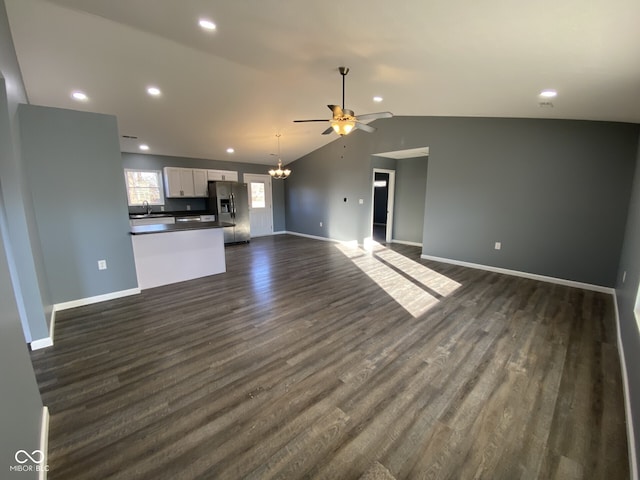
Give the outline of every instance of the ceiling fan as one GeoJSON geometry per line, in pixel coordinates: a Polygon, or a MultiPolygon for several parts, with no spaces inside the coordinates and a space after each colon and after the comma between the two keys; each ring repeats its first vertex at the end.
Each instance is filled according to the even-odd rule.
{"type": "Polygon", "coordinates": [[[339,67],[338,69],[342,77],[342,107],[338,105],[327,105],[333,114],[331,119],[294,120],[294,122],[324,122],[329,121],[331,126],[321,134],[326,135],[334,131],[338,134],[342,136],[349,134],[353,129],[360,129],[366,132],[371,133],[377,129],[361,122],[364,121],[385,118],[389,118],[394,115],[390,112],[382,112],[367,114],[356,117],[353,111],[345,108],[345,78],[349,71],[349,67],[339,67]]]}

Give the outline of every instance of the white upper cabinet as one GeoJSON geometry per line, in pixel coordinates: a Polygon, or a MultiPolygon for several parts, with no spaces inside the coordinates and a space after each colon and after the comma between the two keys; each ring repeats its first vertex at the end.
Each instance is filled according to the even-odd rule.
{"type": "Polygon", "coordinates": [[[165,167],[164,170],[166,196],[167,198],[194,197],[195,193],[193,170],[188,168],[170,167],[165,167]]]}
{"type": "Polygon", "coordinates": [[[204,198],[208,197],[208,181],[238,181],[238,171],[216,170],[196,169],[176,167],[165,167],[164,171],[165,189],[167,198],[191,198],[200,197],[204,198]]]}
{"type": "Polygon", "coordinates": [[[208,181],[231,181],[238,182],[238,171],[216,170],[211,170],[207,170],[208,176],[208,181]]]}
{"type": "Polygon", "coordinates": [[[194,193],[195,197],[208,197],[208,171],[203,169],[193,169],[194,193]]]}

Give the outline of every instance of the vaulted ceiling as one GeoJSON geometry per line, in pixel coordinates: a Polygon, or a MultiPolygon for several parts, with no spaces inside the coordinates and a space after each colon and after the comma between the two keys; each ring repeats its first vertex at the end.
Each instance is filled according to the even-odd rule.
{"type": "MultiPolygon", "coordinates": [[[[293,123],[293,119],[331,118],[327,104],[341,104],[341,78],[336,67],[344,65],[352,69],[346,79],[346,106],[359,114],[390,110],[397,116],[473,116],[551,118],[640,122],[640,2],[636,0],[541,0],[537,1],[473,0],[347,0],[340,2],[284,0],[5,0],[14,42],[30,103],[117,115],[120,134],[137,138],[121,138],[122,151],[139,152],[139,143],[149,144],[149,153],[270,164],[277,149],[276,133],[281,133],[282,159],[285,164],[335,139],[335,134],[320,136],[329,123],[293,123]],[[215,22],[216,29],[208,32],[197,25],[201,17],[215,22]],[[546,100],[538,95],[545,89],[557,90],[556,98],[546,100]],[[70,94],[77,89],[86,93],[88,100],[75,101],[70,94]],[[146,90],[150,85],[159,88],[162,94],[153,98],[146,90]],[[373,102],[373,96],[384,97],[380,103],[373,102]]],[[[384,118],[372,124],[383,126],[384,118]]]]}

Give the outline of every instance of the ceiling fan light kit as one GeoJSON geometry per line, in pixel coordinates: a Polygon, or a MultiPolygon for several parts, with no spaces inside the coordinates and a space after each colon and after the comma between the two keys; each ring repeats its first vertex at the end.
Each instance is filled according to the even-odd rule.
{"type": "MultiPolygon", "coordinates": [[[[394,115],[390,112],[381,112],[362,115],[358,118],[353,111],[345,108],[345,78],[349,71],[349,67],[339,67],[338,70],[342,77],[342,108],[338,105],[327,105],[333,114],[331,119],[329,119],[330,127],[321,134],[325,135],[334,132],[342,136],[347,135],[355,129],[360,129],[366,132],[371,133],[375,132],[376,128],[363,123],[358,120],[373,120],[381,118],[389,118],[394,115]]],[[[293,120],[297,123],[302,122],[324,122],[328,120],[313,119],[315,120],[293,120]]]]}
{"type": "Polygon", "coordinates": [[[355,121],[349,120],[331,120],[331,126],[333,130],[336,133],[342,136],[349,134],[353,130],[355,126],[355,121]]]}

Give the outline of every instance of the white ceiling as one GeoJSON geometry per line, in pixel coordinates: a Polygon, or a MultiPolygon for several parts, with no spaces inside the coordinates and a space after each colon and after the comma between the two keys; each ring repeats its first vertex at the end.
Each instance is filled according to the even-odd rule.
{"type": "Polygon", "coordinates": [[[138,143],[148,143],[151,153],[267,164],[275,163],[271,153],[277,151],[276,133],[281,133],[282,159],[285,164],[335,139],[336,135],[319,135],[329,124],[316,123],[293,124],[293,119],[328,118],[331,114],[326,104],[341,104],[341,78],[336,67],[346,64],[351,70],[346,80],[346,106],[359,114],[388,110],[399,116],[421,115],[556,118],[640,122],[640,0],[482,0],[345,0],[341,2],[286,0],[5,0],[15,45],[30,103],[117,115],[121,135],[136,135],[140,140],[121,139],[122,151],[138,151],[138,143]],[[559,91],[553,108],[538,106],[540,90],[551,88],[559,91]],[[199,17],[208,17],[217,24],[216,32],[205,32],[196,25],[199,17]],[[72,100],[69,93],[78,88],[90,95],[85,104],[72,100]],[[162,89],[160,98],[151,98],[145,91],[150,84],[162,89]],[[385,97],[381,104],[373,103],[373,95],[385,97]],[[224,152],[230,145],[237,151],[231,155],[224,152]]]}

